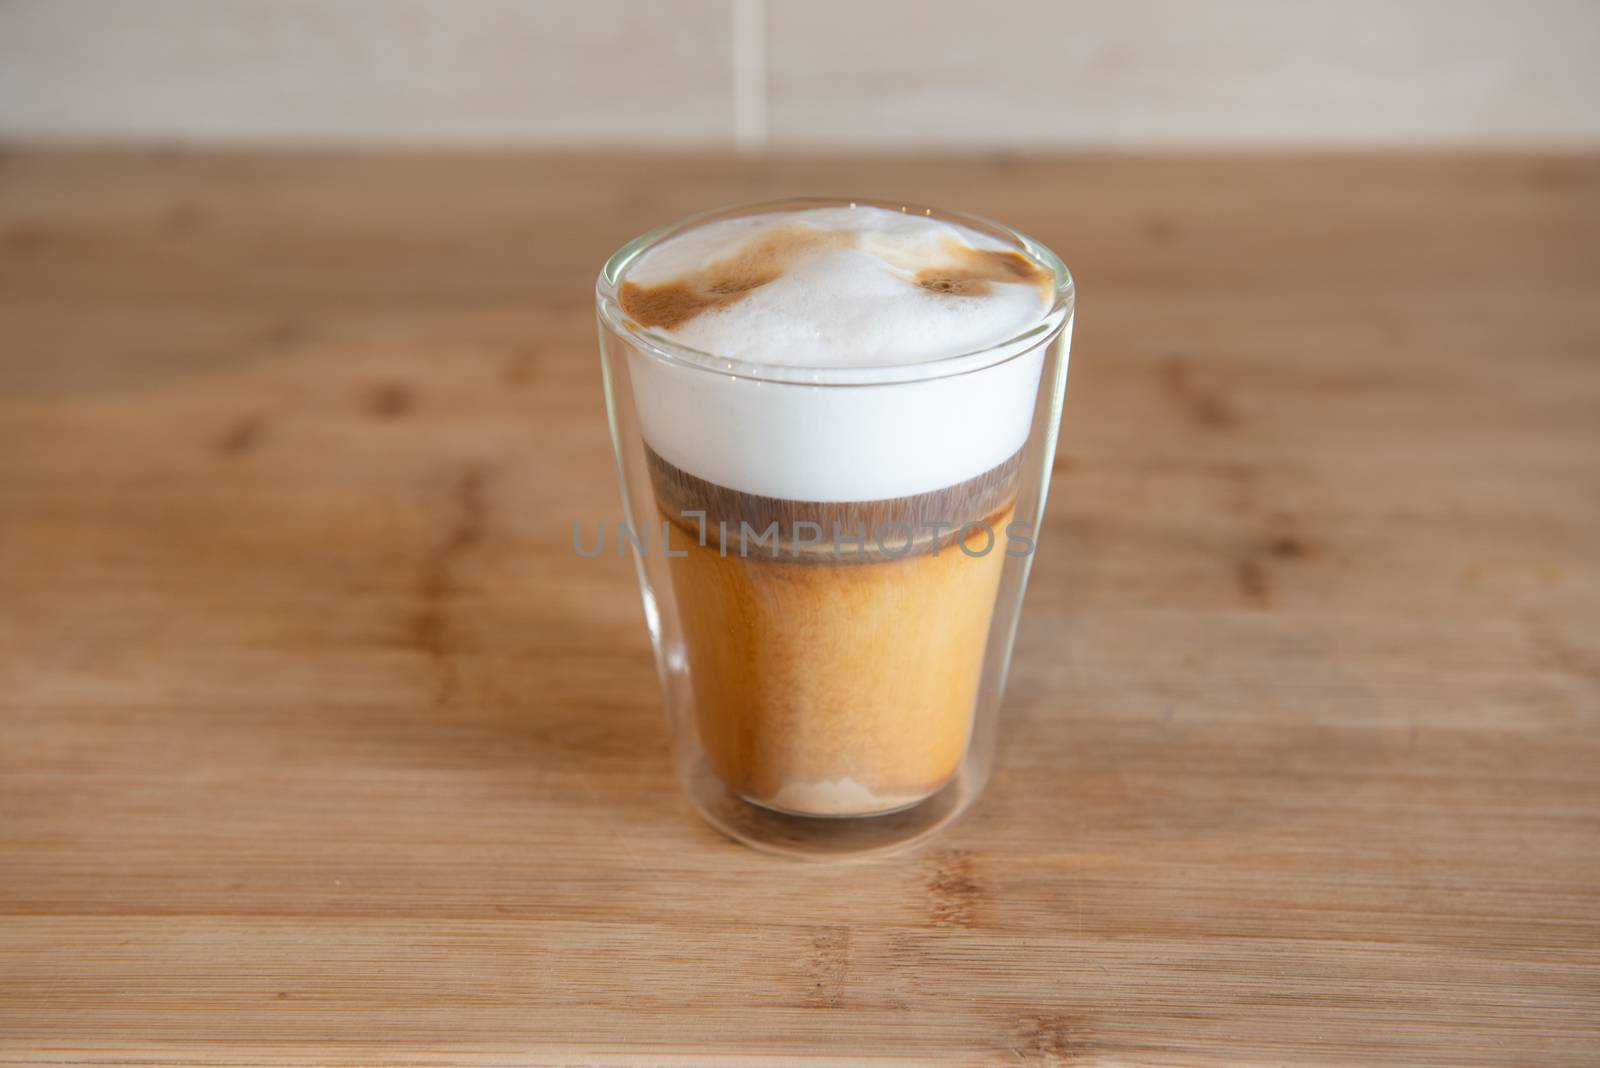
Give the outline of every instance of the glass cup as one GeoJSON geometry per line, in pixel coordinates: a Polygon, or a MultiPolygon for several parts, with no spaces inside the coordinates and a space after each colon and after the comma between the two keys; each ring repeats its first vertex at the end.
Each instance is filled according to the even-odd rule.
{"type": "Polygon", "coordinates": [[[596,284],[601,360],[625,517],[671,726],[676,769],[693,805],[714,827],[758,849],[803,856],[860,855],[894,850],[924,839],[959,815],[981,791],[989,775],[1011,649],[1047,494],[1066,380],[1074,303],[1073,279],[1054,253],[1014,230],[964,215],[878,202],[802,199],[711,212],[653,231],[627,244],[606,263],[596,284]],[[760,364],[691,349],[628,319],[617,296],[632,261],[657,243],[705,223],[749,215],[865,204],[950,221],[997,240],[1053,274],[1054,303],[1032,329],[979,351],[907,365],[821,369],[760,364]],[[761,465],[761,493],[740,482],[752,462],[761,465]]]}

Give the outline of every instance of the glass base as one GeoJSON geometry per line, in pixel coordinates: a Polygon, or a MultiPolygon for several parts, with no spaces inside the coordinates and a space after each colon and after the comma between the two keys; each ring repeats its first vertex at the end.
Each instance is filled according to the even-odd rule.
{"type": "Polygon", "coordinates": [[[702,759],[690,773],[688,793],[695,807],[712,826],[739,842],[764,852],[810,859],[852,859],[882,856],[905,850],[929,839],[961,814],[976,795],[977,787],[963,769],[949,784],[922,801],[891,812],[859,817],[824,817],[791,815],[751,802],[730,790],[702,759]]]}

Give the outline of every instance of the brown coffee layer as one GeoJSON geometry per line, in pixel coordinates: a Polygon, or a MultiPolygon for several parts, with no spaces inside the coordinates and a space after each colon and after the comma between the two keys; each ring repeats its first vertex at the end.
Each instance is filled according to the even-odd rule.
{"type": "Polygon", "coordinates": [[[961,483],[928,493],[866,502],[797,501],[744,493],[701,479],[667,462],[646,445],[652,488],[663,515],[685,532],[705,544],[751,558],[779,555],[788,560],[836,563],[894,559],[945,548],[963,537],[963,527],[986,522],[995,533],[995,553],[1003,550],[1004,530],[994,522],[1014,504],[1021,451],[1001,464],[961,483]],[[754,541],[775,527],[775,541],[754,541]]]}
{"type": "MultiPolygon", "coordinates": [[[[933,794],[958,773],[970,738],[995,601],[1007,560],[1000,550],[980,554],[982,535],[971,534],[969,550],[926,553],[872,566],[817,566],[814,562],[728,557],[669,523],[671,575],[693,690],[697,734],[709,763],[736,794],[774,809],[814,816],[864,815],[904,807],[933,794]]],[[[1001,525],[1013,516],[1008,509],[995,518],[1001,525]]]]}

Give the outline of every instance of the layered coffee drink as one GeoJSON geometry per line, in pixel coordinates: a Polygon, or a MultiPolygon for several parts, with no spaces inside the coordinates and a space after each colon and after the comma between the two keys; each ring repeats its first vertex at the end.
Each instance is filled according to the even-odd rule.
{"type": "Polygon", "coordinates": [[[618,281],[618,302],[632,329],[675,346],[680,360],[637,354],[630,372],[654,504],[662,528],[700,748],[727,788],[759,806],[804,816],[858,816],[897,811],[937,793],[957,773],[968,746],[998,590],[1008,560],[1032,550],[1032,531],[1015,526],[1018,474],[1034,413],[1042,365],[1037,333],[1055,301],[1055,274],[1021,250],[956,223],[876,206],[844,205],[743,215],[683,230],[637,255],[618,281]]]}

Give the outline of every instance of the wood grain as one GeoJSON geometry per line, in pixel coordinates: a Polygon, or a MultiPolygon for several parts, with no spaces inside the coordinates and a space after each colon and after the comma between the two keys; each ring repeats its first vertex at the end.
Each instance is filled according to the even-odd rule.
{"type": "Polygon", "coordinates": [[[0,158],[0,1059],[7,1063],[672,1064],[1585,1064],[1600,1051],[1600,160],[1568,158],[900,160],[12,152],[0,158]],[[619,518],[589,311],[593,270],[627,236],[696,207],[804,191],[900,196],[1003,217],[1057,248],[1078,273],[1082,311],[1051,508],[1018,643],[995,781],[972,813],[921,854],[843,867],[784,863],[726,842],[693,817],[668,772],[664,726],[630,562],[576,557],[570,525],[619,518]]]}

